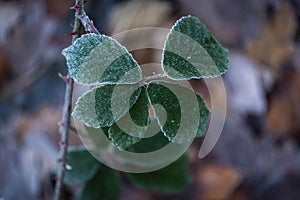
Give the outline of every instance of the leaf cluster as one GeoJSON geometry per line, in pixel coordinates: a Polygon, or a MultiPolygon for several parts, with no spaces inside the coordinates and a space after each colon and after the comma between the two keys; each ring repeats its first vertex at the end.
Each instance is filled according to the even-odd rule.
{"type": "MultiPolygon", "coordinates": [[[[154,116],[160,126],[161,131],[168,140],[172,142],[182,143],[190,140],[197,136],[204,136],[208,119],[209,111],[200,95],[180,84],[157,80],[153,80],[149,82],[144,81],[141,69],[138,64],[127,50],[111,37],[91,33],[83,35],[61,53],[66,57],[71,77],[78,83],[89,85],[93,88],[78,99],[72,115],[76,119],[82,121],[86,126],[95,128],[108,127],[108,138],[120,149],[127,149],[132,145],[141,141],[146,132],[153,117],[149,113],[149,106],[154,112],[154,116]]],[[[200,20],[191,16],[185,16],[178,20],[170,31],[165,42],[162,59],[162,68],[166,76],[172,80],[187,80],[221,76],[227,70],[228,62],[228,52],[209,32],[200,20]]]]}
{"type": "MultiPolygon", "coordinates": [[[[190,89],[177,83],[158,80],[144,81],[148,79],[142,77],[142,71],[138,64],[127,50],[111,37],[90,33],[82,36],[62,52],[66,59],[71,78],[79,84],[88,85],[92,88],[79,98],[71,116],[81,121],[88,127],[95,128],[101,128],[112,143],[122,150],[141,153],[154,151],[161,148],[171,142],[182,143],[190,140],[197,136],[204,136],[210,112],[201,96],[190,89]],[[144,138],[153,120],[157,122],[161,130],[157,134],[151,137],[144,138]],[[150,114],[152,109],[154,117],[150,114]]],[[[171,80],[185,80],[217,77],[225,73],[228,67],[228,52],[209,32],[200,20],[191,16],[185,16],[178,20],[170,31],[165,42],[162,57],[162,68],[165,76],[171,80]]],[[[84,148],[69,150],[67,158],[68,169],[64,180],[66,184],[84,184],[83,188],[78,197],[80,199],[119,199],[120,191],[120,176],[116,171],[100,163],[84,148]]],[[[164,168],[153,172],[137,174],[127,173],[126,176],[131,183],[137,187],[159,192],[178,192],[185,188],[192,179],[188,169],[187,156],[183,155],[176,161],[164,168]]]]}

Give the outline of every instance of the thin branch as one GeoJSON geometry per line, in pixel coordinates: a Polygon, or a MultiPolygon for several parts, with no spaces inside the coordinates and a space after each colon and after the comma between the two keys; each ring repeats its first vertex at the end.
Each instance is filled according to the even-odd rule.
{"type": "Polygon", "coordinates": [[[100,34],[100,33],[96,28],[93,23],[93,21],[89,19],[89,18],[84,10],[83,10],[78,14],[76,16],[81,22],[81,23],[83,26],[86,32],[100,34]]]}
{"type": "MultiPolygon", "coordinates": [[[[61,199],[61,195],[63,183],[64,176],[66,168],[66,159],[68,144],[68,138],[70,126],[70,117],[72,108],[72,104],[73,84],[74,82],[72,78],[71,79],[69,73],[65,79],[66,85],[64,104],[61,122],[59,124],[59,132],[61,136],[59,156],[58,157],[58,163],[57,176],[55,188],[54,198],[55,200],[59,200],[61,199]]],[[[74,8],[76,9],[75,15],[74,28],[73,32],[76,33],[73,35],[72,42],[73,42],[81,35],[81,31],[82,27],[81,22],[76,16],[81,15],[84,10],[83,0],[76,0],[74,8]]]]}

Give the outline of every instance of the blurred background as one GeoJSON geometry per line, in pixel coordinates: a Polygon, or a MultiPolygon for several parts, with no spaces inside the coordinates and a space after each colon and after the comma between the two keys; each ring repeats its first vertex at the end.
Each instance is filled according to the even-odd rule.
{"type": "MultiPolygon", "coordinates": [[[[87,0],[86,11],[101,33],[112,35],[131,28],[153,26],[170,28],[180,16],[190,14],[196,16],[205,23],[213,35],[230,51],[230,67],[224,78],[227,94],[228,107],[225,125],[219,141],[211,153],[203,159],[198,159],[198,152],[203,139],[196,139],[189,150],[190,168],[194,174],[193,184],[180,194],[162,194],[136,189],[125,181],[122,190],[122,200],[155,199],[221,200],[225,199],[242,200],[300,200],[300,42],[300,0],[292,0],[146,0],[87,0]]],[[[0,199],[10,200],[27,199],[51,199],[53,191],[59,136],[57,129],[57,124],[61,116],[65,86],[63,81],[58,77],[58,73],[66,74],[65,61],[61,54],[61,50],[70,44],[73,19],[73,12],[69,8],[75,2],[68,0],[0,0],[0,199]]],[[[140,64],[159,62],[161,50],[144,49],[131,52],[140,64]]],[[[191,85],[204,96],[209,106],[209,95],[202,81],[192,80],[191,85]]],[[[66,185],[65,192],[68,199],[72,199],[77,189],[66,185]]],[[[81,145],[77,135],[70,133],[70,145],[81,145]]],[[[156,35],[149,35],[149,41],[157,40],[156,35]]],[[[146,39],[136,37],[133,42],[146,39]]]]}

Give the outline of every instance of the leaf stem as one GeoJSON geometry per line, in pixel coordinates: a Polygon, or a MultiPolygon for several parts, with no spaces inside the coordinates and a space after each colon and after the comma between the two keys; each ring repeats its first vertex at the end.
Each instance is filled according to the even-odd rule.
{"type": "Polygon", "coordinates": [[[167,77],[166,74],[156,74],[152,76],[147,76],[143,78],[142,78],[140,82],[143,82],[144,83],[148,81],[155,80],[159,78],[163,78],[167,77]]]}
{"type": "MultiPolygon", "coordinates": [[[[55,189],[54,194],[54,200],[60,200],[61,198],[62,189],[64,176],[66,168],[66,159],[68,144],[68,138],[70,127],[70,119],[72,107],[72,101],[73,87],[74,81],[70,76],[69,73],[65,79],[66,85],[66,86],[63,111],[61,122],[59,122],[58,127],[61,138],[60,144],[60,149],[58,154],[57,167],[57,173],[55,189]]],[[[81,35],[82,25],[80,20],[75,16],[81,15],[84,10],[84,4],[83,0],[75,0],[75,6],[73,7],[76,11],[75,13],[74,30],[72,31],[76,34],[74,34],[72,39],[72,43],[81,35]]]]}

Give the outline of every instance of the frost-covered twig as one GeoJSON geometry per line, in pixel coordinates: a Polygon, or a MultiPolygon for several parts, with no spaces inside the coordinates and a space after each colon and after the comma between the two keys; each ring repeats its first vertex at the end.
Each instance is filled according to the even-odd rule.
{"type": "MultiPolygon", "coordinates": [[[[55,200],[60,200],[61,198],[61,194],[66,165],[66,160],[68,144],[68,138],[70,126],[70,119],[72,107],[72,103],[73,85],[74,81],[70,76],[69,73],[64,79],[66,83],[66,87],[64,103],[63,112],[61,122],[59,122],[59,132],[61,136],[60,147],[60,149],[58,157],[58,164],[56,181],[54,197],[55,200]]],[[[81,34],[82,25],[80,19],[76,17],[77,16],[81,15],[84,10],[83,3],[84,5],[83,0],[76,0],[74,8],[76,9],[75,16],[74,26],[72,42],[74,42],[81,34]]]]}
{"type": "MultiPolygon", "coordinates": [[[[92,19],[91,21],[84,10],[81,10],[81,12],[77,14],[76,13],[76,17],[81,21],[81,23],[83,26],[86,32],[100,34],[99,32],[94,25],[92,19]]],[[[77,10],[77,7],[74,6],[73,8],[77,10]]]]}

